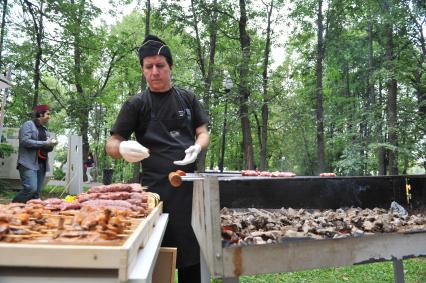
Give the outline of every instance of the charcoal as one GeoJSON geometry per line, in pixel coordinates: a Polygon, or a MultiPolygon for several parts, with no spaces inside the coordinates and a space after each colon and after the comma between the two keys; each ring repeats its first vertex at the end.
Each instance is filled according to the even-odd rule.
{"type": "Polygon", "coordinates": [[[315,222],[311,220],[306,220],[308,221],[305,221],[302,227],[303,232],[305,233],[312,232],[316,230],[318,226],[315,222]]]}
{"type": "Polygon", "coordinates": [[[303,209],[285,208],[268,210],[255,208],[239,209],[222,208],[221,213],[222,237],[224,246],[241,245],[259,245],[277,243],[289,240],[298,240],[307,239],[316,240],[366,236],[381,233],[407,232],[426,231],[426,217],[424,211],[418,210],[416,214],[403,215],[391,209],[387,210],[382,208],[365,209],[352,207],[333,210],[303,209]]]}
{"type": "Polygon", "coordinates": [[[408,222],[409,225],[421,225],[426,224],[426,219],[421,217],[417,215],[413,215],[409,221],[408,222]]]}
{"type": "Polygon", "coordinates": [[[305,235],[305,233],[292,230],[289,230],[285,232],[283,236],[286,237],[293,238],[304,237],[305,235]]]}

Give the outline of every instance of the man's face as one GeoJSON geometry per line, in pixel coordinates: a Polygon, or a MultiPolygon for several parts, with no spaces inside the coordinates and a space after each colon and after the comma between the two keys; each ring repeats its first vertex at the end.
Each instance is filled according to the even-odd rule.
{"type": "Polygon", "coordinates": [[[50,117],[50,112],[48,109],[46,112],[39,117],[39,120],[42,125],[46,124],[49,121],[50,117]]]}
{"type": "Polygon", "coordinates": [[[168,64],[165,57],[161,55],[157,55],[153,56],[148,56],[143,59],[143,65],[142,70],[151,91],[158,92],[164,92],[170,90],[171,86],[171,68],[168,64]]]}

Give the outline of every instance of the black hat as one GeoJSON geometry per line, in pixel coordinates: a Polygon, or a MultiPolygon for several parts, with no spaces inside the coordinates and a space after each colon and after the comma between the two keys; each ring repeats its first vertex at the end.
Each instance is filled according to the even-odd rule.
{"type": "Polygon", "coordinates": [[[150,56],[161,55],[165,57],[167,62],[171,67],[173,64],[172,56],[169,48],[166,44],[166,43],[156,36],[152,35],[148,35],[144,40],[141,46],[138,51],[140,63],[143,64],[143,58],[150,56]]]}

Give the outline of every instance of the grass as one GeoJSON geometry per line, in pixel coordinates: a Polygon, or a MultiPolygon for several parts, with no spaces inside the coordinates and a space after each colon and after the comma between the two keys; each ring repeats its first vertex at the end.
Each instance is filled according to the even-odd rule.
{"type": "MultiPolygon", "coordinates": [[[[283,273],[268,274],[249,276],[244,276],[240,277],[240,283],[320,283],[381,283],[394,282],[393,264],[390,260],[386,262],[374,263],[343,267],[333,268],[317,269],[304,271],[283,273]]],[[[404,259],[404,271],[406,283],[426,283],[426,258],[404,259]]],[[[63,187],[57,186],[48,186],[43,189],[42,194],[43,199],[51,197],[59,197],[63,192],[63,187]]],[[[0,184],[0,204],[9,203],[17,192],[6,188],[0,184]]],[[[223,282],[219,278],[211,281],[217,283],[223,282]]],[[[64,193],[61,197],[65,197],[64,193]]]]}
{"type": "MultiPolygon", "coordinates": [[[[64,188],[61,186],[49,186],[51,185],[44,187],[42,191],[42,199],[58,197],[62,198],[66,196],[66,193],[63,193],[64,188]]],[[[17,190],[12,190],[1,184],[0,185],[0,204],[5,204],[9,203],[18,192],[17,190]]]]}
{"type": "Polygon", "coordinates": [[[0,197],[0,204],[6,204],[10,202],[16,194],[18,192],[10,191],[2,191],[0,197]]]}
{"type": "MultiPolygon", "coordinates": [[[[249,276],[243,276],[239,278],[241,283],[389,283],[394,282],[393,264],[391,261],[383,262],[333,268],[318,269],[295,272],[268,274],[249,276]]],[[[404,259],[404,274],[406,283],[426,283],[426,258],[404,259]]],[[[211,283],[221,283],[222,279],[213,279],[211,283]]],[[[177,272],[175,278],[175,283],[177,283],[177,272]]]]}
{"type": "MultiPolygon", "coordinates": [[[[319,282],[330,283],[358,283],[362,282],[381,283],[394,282],[393,265],[391,261],[375,263],[335,268],[318,269],[296,272],[282,273],[261,275],[249,276],[244,276],[240,278],[240,282],[245,283],[278,283],[282,282],[289,283],[315,283],[319,282]]],[[[426,283],[426,258],[404,259],[404,266],[405,282],[410,283],[426,283]]],[[[221,282],[221,280],[217,280],[214,282],[221,282]]]]}

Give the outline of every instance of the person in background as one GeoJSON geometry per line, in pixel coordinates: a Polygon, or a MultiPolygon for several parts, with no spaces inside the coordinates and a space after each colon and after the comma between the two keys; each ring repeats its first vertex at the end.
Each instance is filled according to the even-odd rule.
{"type": "Polygon", "coordinates": [[[168,180],[168,174],[179,169],[188,172],[194,172],[196,159],[201,150],[207,148],[209,141],[209,136],[207,128],[208,118],[193,92],[172,86],[171,77],[173,62],[171,52],[166,43],[154,35],[148,35],[138,51],[141,68],[149,87],[146,91],[132,97],[123,105],[111,130],[111,135],[106,146],[107,153],[114,158],[123,158],[129,162],[137,162],[142,161],[142,185],[147,186],[149,190],[158,193],[164,205],[163,211],[169,214],[169,219],[162,245],[166,247],[177,247],[177,259],[178,279],[180,283],[197,283],[201,282],[200,267],[200,252],[197,240],[191,226],[192,200],[192,182],[184,182],[181,187],[177,188],[172,187],[168,180]],[[130,140],[131,133],[135,133],[136,141],[130,140]]]}
{"type": "Polygon", "coordinates": [[[91,170],[93,169],[94,165],[94,161],[93,156],[91,152],[90,151],[87,158],[87,162],[85,163],[87,179],[87,183],[91,183],[93,181],[93,177],[91,175],[91,170]]]}
{"type": "Polygon", "coordinates": [[[26,121],[21,127],[19,131],[19,144],[17,164],[17,168],[19,171],[22,187],[19,193],[14,198],[11,202],[19,202],[24,203],[31,199],[35,199],[40,198],[40,194],[43,186],[46,173],[49,169],[48,160],[48,153],[52,151],[57,142],[55,139],[51,138],[46,126],[50,118],[50,111],[48,105],[38,105],[33,108],[34,119],[26,121]]]}

